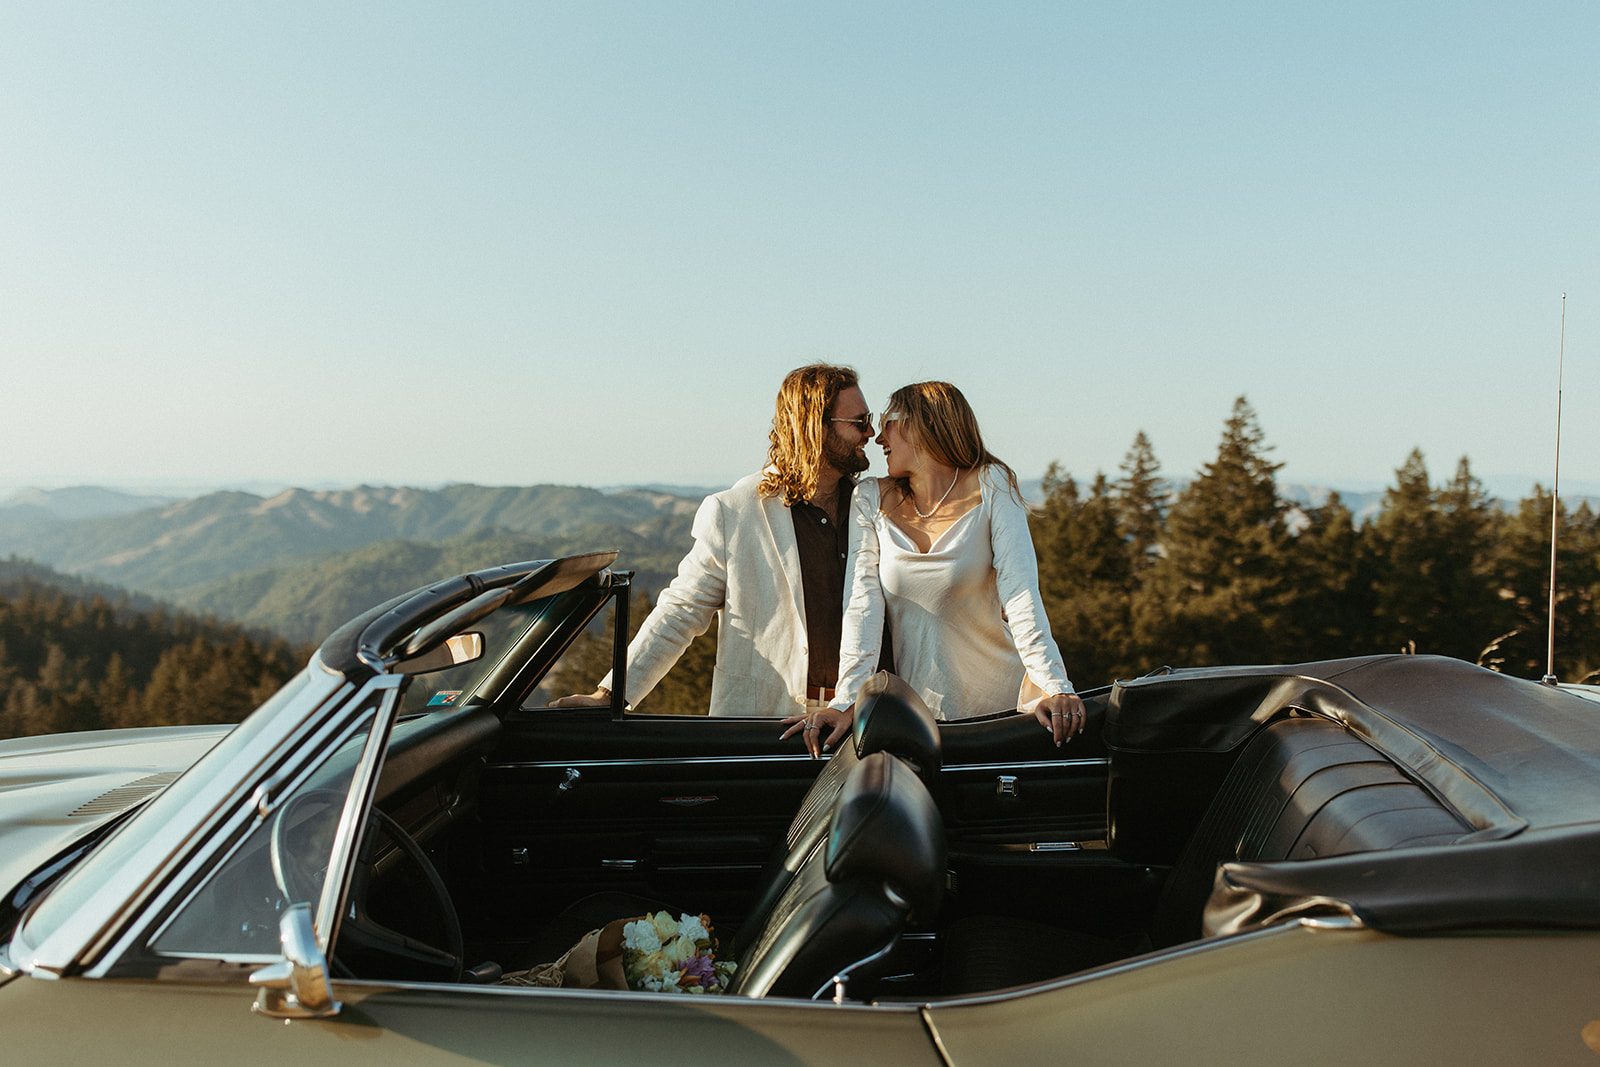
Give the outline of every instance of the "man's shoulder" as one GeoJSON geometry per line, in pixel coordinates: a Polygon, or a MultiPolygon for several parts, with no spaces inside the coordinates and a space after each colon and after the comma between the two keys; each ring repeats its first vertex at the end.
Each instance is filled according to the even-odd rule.
{"type": "Polygon", "coordinates": [[[765,472],[758,471],[740,479],[729,488],[714,494],[709,498],[730,506],[746,504],[762,499],[760,488],[765,472]]]}

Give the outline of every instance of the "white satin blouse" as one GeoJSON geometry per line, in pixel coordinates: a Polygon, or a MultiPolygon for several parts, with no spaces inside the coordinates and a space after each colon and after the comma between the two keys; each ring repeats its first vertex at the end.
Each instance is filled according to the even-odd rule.
{"type": "Polygon", "coordinates": [[[1037,561],[1023,506],[992,467],[980,471],[981,501],[935,539],[928,552],[920,552],[909,536],[882,513],[879,479],[867,479],[858,485],[853,497],[839,681],[831,707],[851,707],[860,688],[877,668],[886,612],[889,620],[896,672],[920,693],[937,719],[959,719],[1013,709],[1030,711],[1043,695],[1074,692],[1057,646],[1051,635],[1038,587],[1037,561]],[[1024,700],[1023,683],[1028,677],[1038,688],[1031,700],[1024,700]]]}

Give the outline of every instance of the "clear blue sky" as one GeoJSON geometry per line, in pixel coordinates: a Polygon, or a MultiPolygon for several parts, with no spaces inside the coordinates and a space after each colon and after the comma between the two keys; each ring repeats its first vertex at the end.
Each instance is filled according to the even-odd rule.
{"type": "Polygon", "coordinates": [[[1147,431],[1168,475],[1185,476],[1211,456],[1234,396],[1248,394],[1288,481],[1377,488],[1417,445],[1441,481],[1465,452],[1481,477],[1549,477],[1562,294],[1567,293],[1563,485],[1600,484],[1600,4],[1083,4],[79,2],[8,0],[0,19],[0,489],[27,484],[725,483],[760,465],[776,382],[789,367],[819,359],[856,365],[874,407],[903,382],[947,377],[969,393],[993,449],[1029,477],[1056,459],[1077,476],[1115,470],[1138,429],[1147,431]]]}

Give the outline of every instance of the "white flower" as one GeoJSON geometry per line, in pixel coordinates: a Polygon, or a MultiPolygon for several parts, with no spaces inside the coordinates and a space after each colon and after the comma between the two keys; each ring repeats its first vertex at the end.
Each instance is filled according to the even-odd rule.
{"type": "Polygon", "coordinates": [[[623,935],[624,947],[642,953],[651,953],[661,950],[662,941],[657,928],[651,921],[637,920],[624,925],[623,935]]]}
{"type": "Polygon", "coordinates": [[[709,939],[710,935],[699,916],[691,916],[687,914],[681,914],[679,921],[679,936],[685,938],[691,942],[709,939]]]}

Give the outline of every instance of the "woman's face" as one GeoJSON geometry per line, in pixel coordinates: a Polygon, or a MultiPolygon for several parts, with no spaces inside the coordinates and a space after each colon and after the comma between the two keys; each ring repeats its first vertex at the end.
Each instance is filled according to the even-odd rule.
{"type": "Polygon", "coordinates": [[[904,419],[885,418],[881,431],[876,439],[877,444],[883,448],[888,476],[892,478],[901,478],[908,477],[919,451],[903,431],[904,419]]]}

